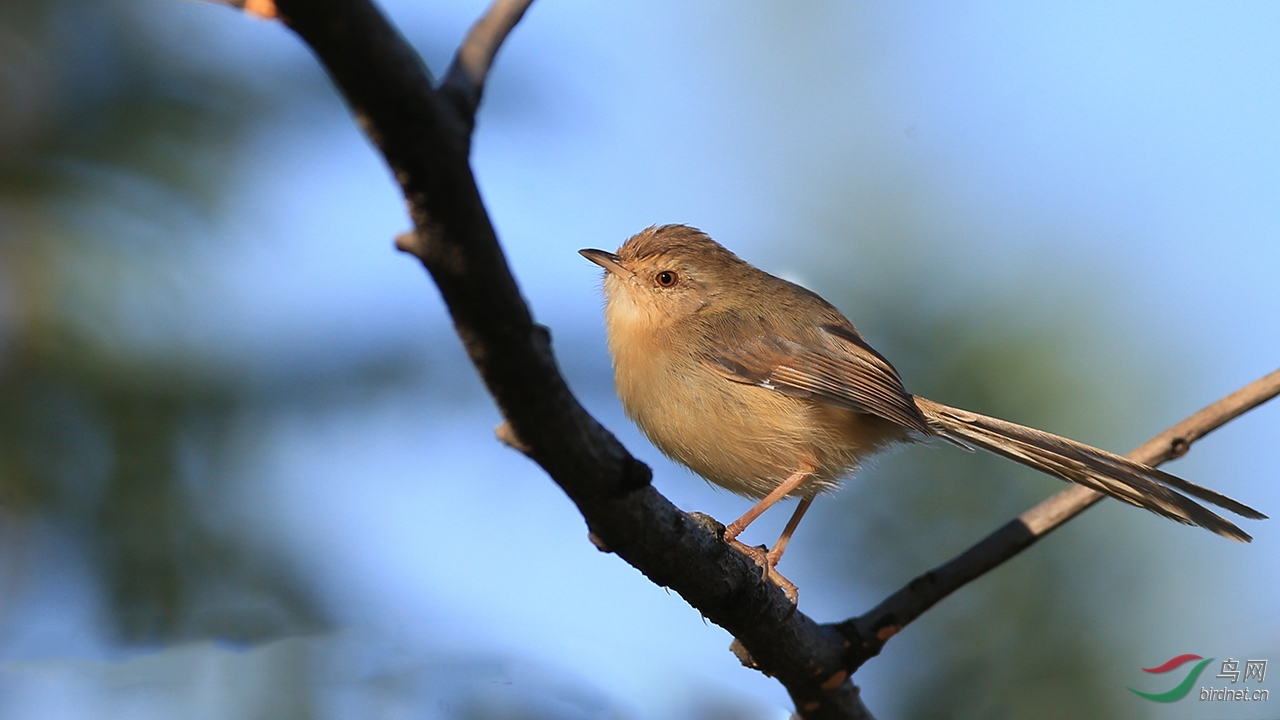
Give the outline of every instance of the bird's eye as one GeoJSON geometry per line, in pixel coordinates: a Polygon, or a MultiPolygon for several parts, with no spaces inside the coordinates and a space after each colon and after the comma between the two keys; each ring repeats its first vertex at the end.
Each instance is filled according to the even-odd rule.
{"type": "Polygon", "coordinates": [[[677,274],[673,271],[666,270],[658,273],[655,277],[657,284],[663,287],[670,287],[676,284],[678,280],[677,274]]]}

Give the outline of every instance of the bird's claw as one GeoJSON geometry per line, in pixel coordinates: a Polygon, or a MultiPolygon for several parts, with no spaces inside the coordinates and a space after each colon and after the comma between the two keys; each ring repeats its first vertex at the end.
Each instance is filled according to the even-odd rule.
{"type": "Polygon", "coordinates": [[[766,546],[750,546],[732,539],[729,543],[737,550],[747,556],[761,568],[761,578],[771,582],[781,589],[793,607],[798,605],[798,589],[795,585],[776,570],[775,561],[770,555],[766,546]]]}

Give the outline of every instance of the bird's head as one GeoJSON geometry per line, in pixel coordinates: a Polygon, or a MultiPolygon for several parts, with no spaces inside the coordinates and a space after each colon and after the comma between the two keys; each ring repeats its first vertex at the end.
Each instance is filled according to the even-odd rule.
{"type": "Polygon", "coordinates": [[[606,320],[610,333],[652,331],[663,329],[692,315],[714,308],[733,295],[728,292],[751,267],[700,230],[684,225],[652,226],[630,238],[614,253],[596,249],[583,249],[579,253],[605,269],[606,320]]]}

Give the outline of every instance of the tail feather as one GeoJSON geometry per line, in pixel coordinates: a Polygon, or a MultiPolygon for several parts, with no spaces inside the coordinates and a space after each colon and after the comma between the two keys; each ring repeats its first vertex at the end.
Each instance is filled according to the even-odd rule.
{"type": "Polygon", "coordinates": [[[1251,537],[1235,525],[1186,496],[1191,496],[1251,519],[1266,519],[1265,515],[1235,500],[1172,475],[1112,453],[1048,433],[994,418],[950,407],[916,396],[915,402],[937,434],[947,439],[980,447],[1064,480],[1080,484],[1134,505],[1185,524],[1200,526],[1234,540],[1249,542],[1251,537]]]}

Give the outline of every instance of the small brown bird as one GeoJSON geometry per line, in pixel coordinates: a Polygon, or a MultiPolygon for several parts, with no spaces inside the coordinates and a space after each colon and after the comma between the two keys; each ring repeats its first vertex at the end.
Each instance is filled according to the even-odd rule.
{"type": "Polygon", "coordinates": [[[1159,470],[1059,436],[937,403],[908,393],[894,367],[869,345],[837,309],[813,292],[753,267],[695,228],[678,224],[648,228],[622,244],[617,253],[585,248],[580,254],[604,268],[605,316],[618,393],[626,412],[661,451],[711,482],[760,501],[725,530],[730,542],[764,511],[786,496],[799,496],[799,506],[764,561],[775,566],[795,528],[817,494],[836,489],[840,478],[856,470],[861,460],[894,444],[938,437],[963,445],[980,447],[1069,482],[1078,483],[1185,524],[1197,525],[1234,540],[1249,541],[1251,536],[1186,496],[1197,498],[1250,519],[1266,519],[1264,515],[1232,499],[1159,470]]]}

